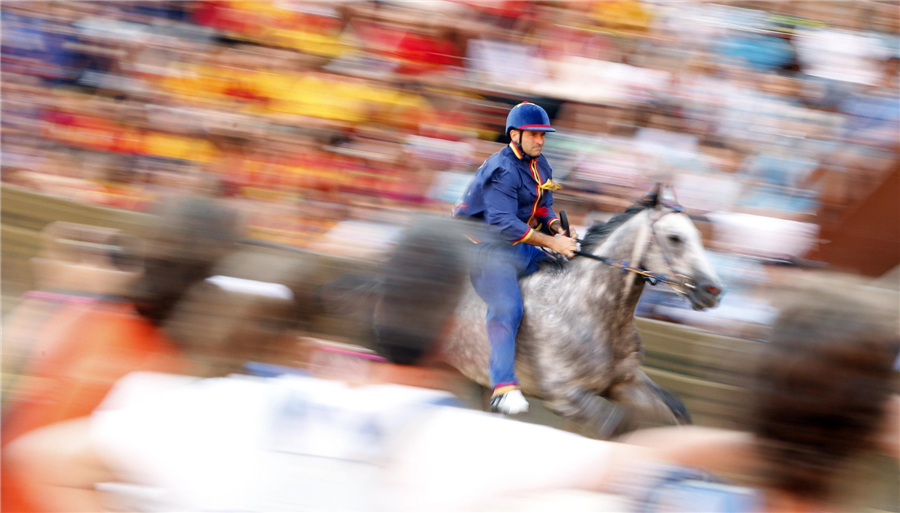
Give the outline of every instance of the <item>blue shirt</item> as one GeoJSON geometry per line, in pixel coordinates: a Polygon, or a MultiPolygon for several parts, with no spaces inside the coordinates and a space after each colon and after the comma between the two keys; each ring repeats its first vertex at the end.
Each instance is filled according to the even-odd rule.
{"type": "Polygon", "coordinates": [[[552,180],[552,170],[547,160],[543,155],[533,158],[521,152],[513,143],[489,157],[478,170],[463,196],[454,209],[454,217],[467,217],[485,222],[491,227],[491,232],[502,240],[514,245],[526,240],[531,236],[535,228],[547,227],[557,217],[552,208],[553,200],[552,190],[560,188],[552,180]]]}
{"type": "Polygon", "coordinates": [[[741,35],[727,38],[715,48],[718,54],[744,61],[748,67],[763,71],[775,69],[790,63],[793,57],[793,50],[789,43],[782,38],[758,35],[741,35]]]}
{"type": "Polygon", "coordinates": [[[860,131],[882,129],[895,135],[900,123],[900,101],[896,96],[890,95],[856,94],[850,97],[839,105],[839,111],[848,115],[847,123],[845,128],[847,136],[851,136],[860,131]]]}

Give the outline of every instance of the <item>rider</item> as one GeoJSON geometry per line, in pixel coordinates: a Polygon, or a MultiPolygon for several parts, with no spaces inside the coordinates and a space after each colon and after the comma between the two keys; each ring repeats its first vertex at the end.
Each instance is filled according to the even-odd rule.
{"type": "Polygon", "coordinates": [[[541,106],[525,101],[512,108],[507,116],[506,133],[511,143],[484,161],[454,211],[454,216],[474,218],[491,226],[484,241],[471,237],[477,245],[471,276],[472,283],[477,293],[487,304],[487,331],[491,346],[490,377],[493,389],[491,411],[513,414],[528,412],[528,404],[519,388],[519,382],[514,369],[516,336],[523,314],[523,304],[518,280],[536,271],[541,260],[548,257],[539,247],[544,247],[571,258],[576,250],[576,233],[566,236],[552,208],[553,198],[552,191],[560,188],[552,179],[552,170],[546,158],[541,155],[546,132],[554,132],[547,113],[541,106]]]}

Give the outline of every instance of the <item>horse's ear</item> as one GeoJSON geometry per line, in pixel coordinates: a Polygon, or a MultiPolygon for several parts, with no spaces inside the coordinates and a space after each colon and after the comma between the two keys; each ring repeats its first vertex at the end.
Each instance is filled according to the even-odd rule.
{"type": "Polygon", "coordinates": [[[657,208],[666,207],[670,208],[677,212],[683,212],[683,207],[679,204],[674,188],[670,185],[664,185],[660,190],[657,200],[658,203],[657,208]]]}
{"type": "Polygon", "coordinates": [[[649,193],[644,196],[643,203],[646,208],[660,208],[659,198],[660,192],[662,188],[662,182],[657,182],[654,187],[649,193]]]}
{"type": "Polygon", "coordinates": [[[661,204],[675,205],[678,204],[674,189],[671,185],[667,185],[660,188],[658,196],[658,202],[661,204]]]}

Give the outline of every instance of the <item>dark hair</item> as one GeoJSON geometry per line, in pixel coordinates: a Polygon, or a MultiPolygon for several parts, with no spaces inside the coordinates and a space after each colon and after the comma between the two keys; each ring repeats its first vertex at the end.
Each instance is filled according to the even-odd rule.
{"type": "Polygon", "coordinates": [[[390,362],[405,365],[417,365],[436,347],[460,297],[468,268],[465,247],[472,244],[462,235],[466,221],[429,217],[419,221],[403,235],[384,268],[381,299],[375,315],[376,344],[379,353],[390,362]]]}
{"type": "Polygon", "coordinates": [[[236,211],[208,199],[193,197],[186,197],[163,202],[154,209],[156,213],[145,227],[146,250],[144,256],[144,272],[141,278],[134,286],[129,295],[139,313],[155,324],[160,324],[191,285],[208,277],[213,266],[218,260],[230,251],[239,237],[238,215],[236,211]]]}
{"type": "Polygon", "coordinates": [[[769,484],[778,489],[814,500],[827,498],[833,476],[849,458],[868,448],[883,418],[892,389],[893,366],[900,347],[896,317],[897,304],[887,305],[893,312],[883,312],[885,307],[849,293],[832,290],[818,290],[809,292],[783,310],[775,326],[772,340],[764,349],[757,369],[752,416],[752,428],[758,439],[769,484]]]}
{"type": "Polygon", "coordinates": [[[318,266],[292,253],[279,254],[257,247],[243,247],[222,258],[209,273],[224,279],[252,280],[269,286],[268,291],[250,289],[243,291],[220,287],[220,282],[199,281],[190,286],[165,320],[163,327],[169,336],[190,354],[204,375],[217,375],[237,371],[247,360],[270,361],[289,358],[281,353],[289,348],[280,343],[292,330],[301,326],[310,316],[307,311],[312,303],[306,290],[318,266]]]}

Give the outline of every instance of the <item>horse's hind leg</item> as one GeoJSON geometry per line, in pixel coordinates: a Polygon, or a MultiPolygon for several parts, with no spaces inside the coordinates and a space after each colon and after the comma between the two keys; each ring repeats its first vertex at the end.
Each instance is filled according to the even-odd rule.
{"type": "Polygon", "coordinates": [[[633,424],[630,428],[637,428],[657,424],[691,424],[691,417],[682,400],[675,394],[661,387],[653,381],[641,370],[635,370],[632,374],[630,379],[618,383],[611,388],[607,395],[611,400],[630,407],[633,414],[633,424]]]}
{"type": "Polygon", "coordinates": [[[625,408],[604,399],[593,392],[577,388],[569,388],[556,395],[544,403],[548,408],[555,413],[565,418],[574,420],[587,431],[585,435],[601,439],[608,439],[620,430],[626,416],[625,408]]]}

